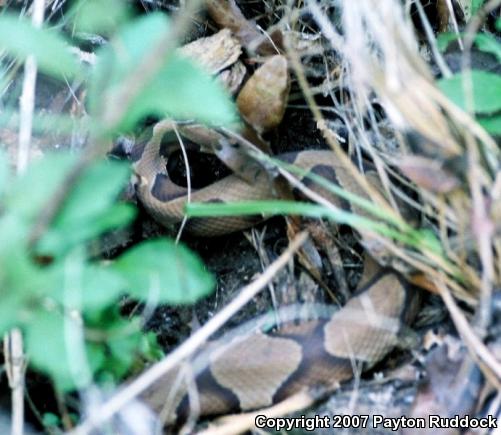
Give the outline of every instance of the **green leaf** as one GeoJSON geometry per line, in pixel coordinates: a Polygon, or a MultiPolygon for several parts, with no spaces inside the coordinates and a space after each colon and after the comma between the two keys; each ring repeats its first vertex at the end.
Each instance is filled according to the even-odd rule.
{"type": "Polygon", "coordinates": [[[8,210],[13,213],[25,219],[31,219],[35,217],[53,194],[63,183],[66,174],[76,161],[76,156],[65,153],[58,153],[56,154],[48,154],[43,158],[31,164],[26,172],[19,178],[14,181],[12,186],[7,195],[6,204],[8,210]]]}
{"type": "Polygon", "coordinates": [[[472,13],[471,13],[472,15],[478,12],[478,11],[482,6],[484,2],[484,0],[471,0],[472,13]]]}
{"type": "Polygon", "coordinates": [[[439,34],[437,37],[437,46],[441,52],[445,51],[449,45],[452,41],[456,41],[458,39],[458,35],[456,33],[450,32],[446,32],[439,34]]]}
{"type": "Polygon", "coordinates": [[[129,128],[146,115],[153,114],[163,117],[167,116],[184,119],[196,119],[202,122],[217,124],[229,124],[235,121],[236,117],[231,100],[219,83],[187,59],[172,55],[167,63],[155,80],[146,87],[138,98],[131,106],[123,120],[124,128],[129,128]]]}
{"type": "Polygon", "coordinates": [[[60,390],[67,391],[88,386],[91,380],[85,352],[81,352],[81,348],[86,349],[81,341],[83,335],[81,330],[83,326],[75,319],[68,316],[64,317],[60,312],[40,310],[33,318],[29,326],[26,330],[26,346],[30,362],[33,366],[50,375],[60,390]]]}
{"type": "Polygon", "coordinates": [[[107,231],[127,224],[134,218],[136,211],[134,207],[129,204],[114,204],[118,195],[126,184],[130,173],[130,167],[126,162],[108,161],[101,161],[89,168],[80,178],[75,187],[71,191],[60,212],[48,232],[40,242],[39,247],[41,252],[61,253],[84,241],[89,240],[107,231]]]}
{"type": "Polygon", "coordinates": [[[86,316],[86,323],[89,327],[89,330],[98,331],[96,337],[100,338],[89,343],[89,348],[93,348],[95,354],[99,357],[94,359],[93,369],[96,373],[98,379],[108,382],[111,376],[113,381],[120,379],[124,375],[131,370],[133,364],[153,354],[153,348],[159,348],[155,340],[150,337],[154,334],[142,332],[142,319],[138,317],[127,319],[120,315],[119,310],[115,307],[97,313],[93,316],[86,316]],[[106,357],[101,359],[99,355],[104,352],[106,357]],[[147,340],[151,343],[147,346],[144,344],[147,340]]]}
{"type": "Polygon", "coordinates": [[[88,342],[86,346],[88,360],[91,370],[94,374],[100,370],[106,363],[107,359],[106,351],[106,347],[101,343],[88,342]]]}
{"type": "Polygon", "coordinates": [[[68,14],[72,17],[76,32],[84,32],[106,34],[110,34],[124,21],[126,21],[129,15],[127,6],[122,0],[79,0],[68,14]]]}
{"type": "Polygon", "coordinates": [[[83,306],[85,310],[96,309],[102,309],[110,305],[116,304],[119,296],[123,293],[126,288],[126,282],[121,275],[117,273],[108,267],[93,265],[86,265],[83,276],[82,291],[83,301],[83,306]]]}
{"type": "MultiPolygon", "coordinates": [[[[99,161],[83,173],[69,193],[58,215],[38,245],[39,252],[50,253],[54,255],[63,253],[80,243],[91,239],[106,231],[125,225],[132,220],[136,212],[134,207],[128,204],[114,204],[120,192],[126,184],[131,169],[126,162],[108,161],[99,161]]],[[[67,173],[72,170],[77,160],[77,156],[64,153],[48,154],[48,155],[31,165],[24,175],[15,181],[7,196],[6,203],[9,210],[23,219],[32,220],[37,217],[58,189],[64,185],[67,173]]]]}
{"type": "MultiPolygon", "coordinates": [[[[477,48],[482,51],[492,54],[497,57],[498,61],[501,61],[501,45],[496,38],[492,35],[488,33],[478,33],[475,37],[474,42],[477,48]]],[[[464,33],[458,34],[451,32],[447,32],[437,35],[437,45],[440,51],[444,51],[448,48],[449,44],[453,41],[457,41],[458,37],[463,37],[464,33]]]]}
{"type": "Polygon", "coordinates": [[[141,331],[139,318],[134,318],[125,322],[122,318],[121,322],[117,322],[113,330],[109,331],[109,337],[107,342],[111,357],[106,361],[107,369],[112,372],[119,378],[126,374],[135,360],[139,355],[143,332],[141,331]]]}
{"type": "Polygon", "coordinates": [[[183,246],[166,239],[158,239],[141,243],[120,256],[115,262],[112,267],[121,273],[124,278],[128,281],[129,293],[141,301],[152,300],[156,302],[175,304],[190,304],[209,294],[214,289],[214,278],[204,268],[203,264],[196,255],[183,246]]]}
{"type": "Polygon", "coordinates": [[[496,115],[489,117],[483,117],[477,118],[477,120],[490,134],[495,135],[501,136],[501,114],[496,114],[496,115]]]}
{"type": "Polygon", "coordinates": [[[64,263],[59,262],[51,270],[55,284],[50,295],[56,302],[68,309],[101,310],[113,305],[117,302],[119,295],[125,291],[127,283],[123,277],[112,269],[103,265],[85,263],[84,257],[80,256],[69,256],[64,263]],[[80,274],[76,277],[69,279],[67,275],[67,267],[75,267],[80,268],[80,274]],[[72,265],[67,263],[73,261],[72,265]],[[69,291],[71,294],[64,294],[69,291]]]}
{"type": "MultiPolygon", "coordinates": [[[[147,115],[168,116],[179,118],[196,119],[203,122],[225,124],[233,122],[236,118],[234,106],[229,96],[219,83],[188,60],[181,57],[175,53],[171,53],[157,72],[145,82],[141,90],[126,110],[123,118],[113,125],[105,125],[104,128],[114,128],[129,129],[140,119],[147,115]]],[[[169,35],[169,21],[163,14],[153,13],[138,19],[126,26],[120,35],[98,53],[99,58],[91,82],[89,97],[91,110],[95,115],[109,119],[118,110],[122,110],[117,99],[128,91],[130,77],[137,69],[139,65],[143,65],[159,43],[169,35]]]]}
{"type": "Polygon", "coordinates": [[[137,210],[133,205],[124,203],[119,203],[110,206],[105,210],[95,215],[92,219],[85,220],[77,220],[65,222],[64,225],[57,222],[46,232],[38,244],[37,247],[38,252],[55,256],[63,254],[82,243],[91,240],[108,231],[125,226],[136,216],[137,210]]]}
{"type": "Polygon", "coordinates": [[[47,412],[43,414],[42,419],[42,423],[45,428],[52,427],[57,427],[61,422],[60,418],[55,414],[48,412],[47,412]]]}
{"type": "Polygon", "coordinates": [[[41,296],[46,293],[53,283],[46,271],[33,263],[26,245],[27,234],[29,229],[26,224],[10,213],[0,218],[0,233],[2,241],[0,245],[0,285],[2,300],[0,307],[0,333],[4,332],[9,328],[27,321],[29,314],[40,302],[41,296]]]}
{"type": "Polygon", "coordinates": [[[94,218],[108,208],[116,199],[118,195],[126,184],[130,173],[130,167],[128,163],[115,161],[100,161],[87,170],[82,176],[72,191],[56,221],[56,225],[61,227],[78,222],[82,224],[94,218]]]}
{"type": "MultiPolygon", "coordinates": [[[[490,113],[501,109],[501,76],[491,73],[478,70],[471,70],[471,78],[473,90],[474,110],[477,113],[490,113]]],[[[462,82],[463,78],[463,74],[459,73],[448,79],[442,79],[437,82],[439,88],[456,104],[463,109],[466,109],[465,97],[463,93],[463,87],[462,82]]]]}
{"type": "Polygon", "coordinates": [[[8,161],[6,153],[2,150],[0,150],[0,201],[1,199],[3,194],[6,189],[7,181],[9,179],[9,175],[10,171],[9,170],[8,161]]]}
{"type": "Polygon", "coordinates": [[[29,55],[33,55],[37,61],[39,70],[55,77],[71,77],[76,75],[79,69],[76,61],[73,55],[69,52],[69,47],[65,40],[55,33],[46,29],[37,29],[33,27],[29,21],[10,14],[0,15],[0,48],[5,50],[10,54],[23,60],[29,55]]]}
{"type": "Polygon", "coordinates": [[[158,343],[156,334],[151,331],[143,333],[140,345],[140,351],[141,355],[149,361],[157,361],[161,359],[165,355],[159,343],[158,343]]]}
{"type": "Polygon", "coordinates": [[[501,31],[501,18],[498,18],[495,23],[496,30],[501,31]]]}
{"type": "MultiPolygon", "coordinates": [[[[395,239],[414,247],[424,246],[429,249],[437,249],[437,245],[441,249],[441,244],[431,243],[431,234],[426,234],[412,229],[405,231],[395,229],[388,225],[372,219],[340,209],[334,210],[321,205],[302,202],[275,200],[264,200],[262,201],[245,201],[221,204],[211,203],[190,203],[186,205],[187,216],[194,217],[207,217],[253,215],[299,215],[317,218],[328,218],[338,223],[350,225],[357,230],[367,229],[387,237],[395,239]]],[[[436,253],[441,254],[441,250],[436,253]]]]}
{"type": "Polygon", "coordinates": [[[475,41],[475,45],[482,51],[493,54],[497,58],[498,62],[501,62],[501,44],[491,35],[486,33],[476,34],[475,41]]]}

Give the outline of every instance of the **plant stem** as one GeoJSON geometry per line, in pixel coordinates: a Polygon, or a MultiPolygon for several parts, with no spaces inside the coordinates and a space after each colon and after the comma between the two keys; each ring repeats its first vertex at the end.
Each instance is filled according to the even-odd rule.
{"type": "MultiPolygon", "coordinates": [[[[9,385],[11,389],[12,409],[12,418],[11,435],[22,435],[24,431],[24,374],[25,362],[23,348],[23,338],[21,332],[18,328],[13,328],[4,339],[5,362],[7,372],[9,376],[9,385]]],[[[17,173],[20,174],[24,172],[28,164],[29,159],[32,129],[37,69],[37,65],[34,55],[29,55],[25,62],[23,86],[20,102],[19,145],[17,156],[17,173]]],[[[45,0],[34,0],[32,7],[32,26],[39,29],[44,21],[45,0]]]]}

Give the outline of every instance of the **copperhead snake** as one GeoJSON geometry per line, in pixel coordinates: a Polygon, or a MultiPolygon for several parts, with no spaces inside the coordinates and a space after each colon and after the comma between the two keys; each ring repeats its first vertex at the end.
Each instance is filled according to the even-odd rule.
{"type": "MultiPolygon", "coordinates": [[[[170,372],[146,391],[142,397],[147,404],[160,414],[168,425],[185,419],[195,411],[202,416],[249,410],[268,406],[305,388],[319,386],[330,388],[353,377],[354,363],[361,363],[364,368],[372,366],[379,361],[397,344],[401,327],[411,320],[417,296],[399,274],[389,269],[380,268],[370,279],[363,279],[364,283],[355,296],[329,319],[286,325],[271,334],[258,333],[235,340],[221,351],[210,354],[207,363],[194,382],[180,376],[181,368],[170,372]],[[190,399],[187,391],[193,391],[194,384],[198,393],[190,399]]],[[[159,137],[137,146],[133,154],[137,179],[136,190],[138,197],[148,212],[161,224],[168,225],[180,222],[184,216],[183,208],[187,200],[187,189],[173,184],[166,170],[166,157],[162,155],[159,137]]],[[[273,198],[273,191],[266,171],[258,171],[252,184],[235,175],[228,176],[204,188],[191,191],[191,200],[198,202],[224,202],[273,198]]],[[[304,151],[284,154],[278,158],[320,175],[352,192],[365,196],[346,169],[338,164],[331,151],[304,151]]],[[[214,236],[240,230],[254,224],[259,218],[226,217],[188,220],[187,231],[201,236],[214,236]]],[[[318,187],[309,185],[313,189],[340,207],[357,208],[318,187]]],[[[366,176],[377,177],[374,173],[368,172],[366,176]]]]}
{"type": "MultiPolygon", "coordinates": [[[[332,387],[353,377],[353,368],[359,363],[365,368],[372,366],[383,358],[397,343],[401,327],[411,320],[416,302],[416,294],[398,273],[386,268],[379,268],[373,276],[363,278],[363,284],[354,297],[340,310],[327,319],[286,325],[269,334],[258,333],[236,339],[222,346],[211,344],[203,367],[192,376],[184,376],[182,366],[170,372],[147,390],[141,398],[160,415],[166,424],[175,424],[194,414],[204,416],[250,410],[270,405],[303,389],[311,387],[332,387]]],[[[184,216],[184,207],[188,199],[188,189],[173,183],[166,168],[170,152],[177,143],[176,139],[166,140],[165,130],[157,126],[150,138],[136,144],[132,153],[136,178],[136,194],[143,206],[156,221],[165,226],[180,223],[184,216]]],[[[274,185],[267,171],[259,167],[245,176],[233,174],[200,189],[190,191],[191,202],[233,202],[276,198],[274,185]]],[[[310,150],[283,154],[277,158],[322,176],[331,182],[362,197],[367,197],[346,168],[340,165],[331,151],[310,150]]],[[[185,230],[199,236],[217,236],[250,227],[263,217],[196,218],[188,220],[185,230]]],[[[337,197],[306,179],[301,179],[313,190],[337,206],[366,216],[365,211],[337,197]]],[[[286,98],[288,92],[287,65],[282,56],[275,56],[267,63],[282,68],[282,86],[276,93],[286,98]]],[[[377,174],[369,170],[365,174],[373,184],[379,185],[377,174]]],[[[278,105],[282,112],[272,123],[280,122],[284,106],[278,105]]],[[[192,132],[184,130],[189,139],[192,132]]]]}

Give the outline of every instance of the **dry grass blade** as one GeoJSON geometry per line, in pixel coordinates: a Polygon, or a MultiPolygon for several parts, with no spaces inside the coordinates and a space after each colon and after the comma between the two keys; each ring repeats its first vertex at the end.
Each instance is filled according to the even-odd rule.
{"type": "Polygon", "coordinates": [[[440,292],[440,294],[450,313],[456,327],[471,353],[490,382],[499,390],[501,387],[501,363],[494,357],[492,353],[479,338],[472,328],[452,297],[448,288],[441,281],[436,281],[435,283],[440,292]]]}
{"type": "MultiPolygon", "coordinates": [[[[312,0],[307,5],[333,48],[341,54],[347,74],[345,78],[362,115],[372,110],[367,104],[370,94],[375,92],[396,130],[418,132],[424,140],[415,153],[436,162],[443,162],[462,157],[467,163],[465,173],[455,173],[456,179],[452,195],[444,195],[420,185],[421,202],[430,220],[435,220],[438,224],[448,263],[462,271],[467,278],[462,284],[451,274],[444,278],[445,264],[424,251],[428,265],[421,264],[390,242],[388,248],[433,280],[460,334],[491,383],[499,388],[501,366],[482,340],[491,321],[493,287],[501,286],[500,265],[500,232],[495,208],[490,205],[498,199],[499,174],[497,175],[501,154],[495,142],[468,113],[463,112],[437,90],[432,76],[420,53],[413,31],[398,2],[393,0],[381,0],[376,10],[372,1],[343,2],[343,37],[339,34],[323,12],[319,4],[312,0]],[[452,297],[467,300],[478,308],[473,328],[452,297]],[[447,237],[452,232],[468,242],[459,244],[447,237]]],[[[470,54],[474,35],[486,17],[486,12],[500,5],[501,1],[491,0],[485,4],[468,28],[465,43],[466,54],[463,59],[463,68],[469,66],[470,54]]],[[[434,37],[422,7],[418,1],[417,8],[436,59],[445,77],[451,73],[434,45],[434,37]]],[[[309,99],[311,109],[325,135],[333,137],[313,100],[309,99]]],[[[308,100],[308,86],[299,62],[292,62],[308,100]]],[[[363,132],[357,134],[355,126],[355,139],[373,149],[363,132]]],[[[384,157],[383,150],[368,151],[384,157]]],[[[339,149],[338,144],[334,143],[333,149],[339,149]]]]}
{"type": "MultiPolygon", "coordinates": [[[[436,192],[420,188],[422,207],[427,210],[428,219],[440,222],[441,239],[448,257],[447,261],[463,272],[468,279],[458,287],[453,286],[449,275],[448,284],[455,296],[464,299],[466,293],[458,288],[466,288],[475,301],[480,294],[480,323],[484,328],[489,322],[489,306],[493,287],[496,281],[495,265],[499,262],[494,246],[498,245],[494,222],[488,204],[488,196],[493,188],[493,175],[500,160],[500,151],[491,137],[468,115],[455,106],[436,89],[432,75],[418,50],[418,45],[410,21],[406,19],[400,3],[394,0],[382,0],[375,9],[372,1],[342,2],[343,36],[338,32],[322,9],[323,5],[311,0],[307,6],[327,39],[342,58],[345,84],[350,90],[356,117],[348,120],[353,122],[351,129],[356,144],[377,159],[387,160],[391,153],[383,142],[375,146],[368,136],[365,128],[358,122],[373,110],[368,103],[374,93],[385,109],[394,130],[415,131],[423,138],[419,151],[424,156],[441,161],[468,156],[468,184],[454,185],[454,195],[443,196],[436,192]],[[457,252],[457,243],[448,239],[447,234],[466,230],[466,240],[477,240],[476,253],[474,245],[464,246],[457,252]],[[482,273],[476,270],[463,259],[478,256],[482,264],[482,273]]],[[[293,67],[318,125],[337,154],[344,158],[335,137],[310,94],[303,68],[294,53],[290,53],[293,67]]],[[[421,251],[427,261],[444,271],[442,264],[427,251],[421,251]]],[[[376,204],[388,204],[371,195],[376,204]]],[[[425,272],[425,267],[414,262],[414,266],[425,272]]],[[[485,6],[490,8],[497,2],[493,0],[485,6]]]]}

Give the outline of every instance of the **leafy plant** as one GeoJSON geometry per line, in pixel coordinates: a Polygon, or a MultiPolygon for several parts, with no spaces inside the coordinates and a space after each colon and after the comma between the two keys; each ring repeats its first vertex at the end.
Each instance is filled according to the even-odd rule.
{"type": "MultiPolygon", "coordinates": [[[[476,70],[472,70],[471,75],[473,102],[473,110],[477,113],[491,113],[501,109],[501,76],[488,72],[476,70]]],[[[455,104],[464,109],[466,108],[466,99],[463,91],[463,87],[462,83],[465,79],[463,74],[457,74],[448,79],[441,79],[438,84],[440,88],[455,104]]]]}
{"type": "Polygon", "coordinates": [[[147,115],[170,116],[180,118],[195,118],[202,121],[220,124],[228,124],[235,120],[235,113],[226,92],[210,77],[189,60],[174,53],[170,54],[150,78],[136,98],[131,101],[127,110],[119,120],[111,110],[121,109],[118,103],[121,96],[128,93],[131,85],[128,80],[140,66],[146,62],[151,52],[151,47],[156,47],[169,35],[170,23],[167,17],[159,13],[153,13],[133,21],[120,31],[110,43],[98,52],[99,60],[91,78],[89,104],[96,119],[113,120],[113,122],[103,126],[107,131],[130,129],[138,120],[147,115]],[[167,87],[165,83],[172,83],[167,87]]]}
{"type": "MultiPolygon", "coordinates": [[[[467,109],[466,104],[467,99],[464,93],[465,89],[465,84],[471,81],[473,110],[479,123],[491,134],[501,135],[501,84],[501,75],[490,72],[474,69],[465,73],[458,73],[449,78],[444,78],[438,81],[438,87],[457,105],[463,109],[467,109]]],[[[485,32],[476,35],[473,41],[476,48],[481,51],[492,55],[499,62],[501,62],[501,44],[494,36],[485,32]]],[[[442,33],[437,39],[438,46],[441,51],[445,51],[449,46],[452,41],[456,41],[458,37],[463,37],[463,34],[447,33],[442,33]]],[[[473,6],[477,9],[482,5],[483,1],[476,1],[473,6]]]]}
{"type": "Polygon", "coordinates": [[[478,12],[478,11],[482,6],[485,1],[483,0],[471,0],[471,6],[473,15],[474,14],[478,12]]]}
{"type": "Polygon", "coordinates": [[[473,70],[465,77],[464,73],[455,74],[453,77],[439,80],[438,85],[441,90],[457,105],[463,109],[467,109],[466,98],[464,90],[463,80],[471,80],[472,88],[472,97],[473,109],[477,117],[478,122],[489,132],[493,134],[501,134],[501,114],[497,113],[501,110],[501,76],[496,74],[477,70],[473,70]]]}
{"type": "MultiPolygon", "coordinates": [[[[130,370],[140,356],[144,358],[158,357],[160,351],[152,334],[143,333],[140,318],[124,319],[119,313],[118,302],[123,295],[128,294],[139,302],[179,304],[191,304],[212,291],[214,280],[197,257],[186,248],[166,239],[146,241],[125,252],[109,263],[90,258],[88,245],[104,233],[128,225],[136,214],[134,207],[116,200],[131,174],[127,163],[112,161],[98,161],[87,165],[67,194],[57,214],[44,234],[33,245],[31,237],[40,216],[84,156],[79,153],[61,152],[47,155],[33,163],[21,177],[9,172],[6,155],[0,154],[0,275],[1,300],[0,307],[0,334],[18,326],[24,333],[30,365],[51,376],[57,387],[64,391],[85,387],[95,380],[109,378],[118,379],[130,370]]],[[[170,36],[171,24],[165,16],[155,13],[133,20],[122,8],[106,18],[94,9],[100,4],[109,8],[108,2],[93,1],[78,3],[71,13],[74,32],[99,31],[111,35],[110,43],[99,49],[97,65],[92,69],[79,65],[70,51],[67,39],[59,32],[45,28],[35,29],[28,22],[7,14],[0,16],[0,47],[13,57],[23,61],[30,54],[36,58],[40,70],[56,78],[80,78],[88,81],[91,136],[94,141],[101,141],[120,130],[133,128],[138,120],[148,115],[196,118],[206,122],[223,124],[234,121],[235,110],[227,93],[194,63],[172,51],[154,67],[145,83],[134,83],[136,89],[126,106],[120,104],[129,91],[131,77],[152,58],[152,51],[170,36]]],[[[43,118],[35,112],[35,120],[43,118]]]]}
{"type": "MultiPolygon", "coordinates": [[[[236,120],[236,111],[228,94],[221,85],[190,60],[173,51],[159,61],[151,76],[146,76],[150,71],[145,67],[145,83],[130,82],[131,78],[141,81],[134,74],[148,62],[157,47],[168,41],[172,27],[167,17],[160,13],[153,13],[121,24],[110,42],[97,51],[97,65],[89,71],[78,64],[65,37],[49,29],[34,29],[29,22],[8,14],[0,15],[0,47],[22,61],[30,54],[35,57],[41,71],[57,78],[87,77],[89,84],[89,101],[93,129],[101,135],[109,135],[116,132],[132,129],[137,121],[146,116],[155,115],[198,120],[209,123],[228,124],[236,120]],[[128,94],[134,95],[125,107],[121,99],[128,94]],[[133,94],[131,87],[140,89],[133,94]]],[[[77,23],[84,18],[86,28],[94,25],[101,29],[101,14],[73,14],[77,23]]],[[[116,21],[125,20],[126,14],[122,14],[116,21]]]]}
{"type": "Polygon", "coordinates": [[[65,390],[88,385],[97,374],[107,371],[118,377],[124,374],[134,362],[136,353],[151,354],[155,346],[150,337],[142,332],[139,319],[126,321],[118,314],[117,303],[121,295],[130,294],[137,300],[182,304],[191,303],[206,295],[212,290],[214,282],[198,258],[184,247],[165,239],[147,241],[126,252],[110,263],[89,260],[85,248],[87,243],[104,232],[127,225],[136,213],[131,205],[116,203],[116,197],[129,176],[128,165],[120,162],[97,162],[85,172],[71,191],[55,221],[33,249],[28,244],[30,233],[38,216],[71,168],[77,156],[63,153],[47,156],[32,165],[24,175],[18,178],[8,174],[4,155],[2,159],[2,203],[4,211],[0,218],[0,285],[3,290],[0,308],[0,334],[15,326],[21,327],[25,333],[30,362],[36,367],[52,376],[59,388],[65,390]]]}

